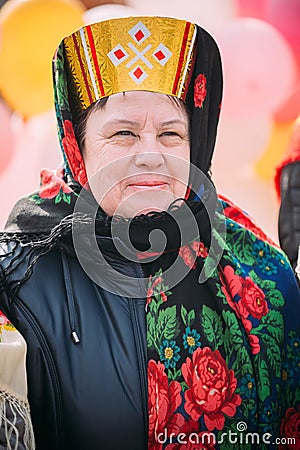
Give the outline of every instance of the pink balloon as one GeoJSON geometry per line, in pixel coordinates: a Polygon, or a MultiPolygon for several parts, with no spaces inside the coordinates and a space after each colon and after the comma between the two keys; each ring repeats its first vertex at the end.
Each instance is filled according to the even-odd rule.
{"type": "Polygon", "coordinates": [[[286,40],[276,28],[261,20],[253,18],[239,18],[230,22],[217,33],[215,37],[219,44],[223,62],[224,74],[224,90],[223,113],[236,117],[251,116],[258,114],[271,114],[279,109],[288,97],[294,85],[296,73],[296,66],[293,54],[286,40]]]}
{"type": "Polygon", "coordinates": [[[295,54],[297,61],[300,67],[300,0],[268,0],[266,8],[266,15],[265,19],[279,30],[287,40],[295,54]]]}
{"type": "Polygon", "coordinates": [[[264,19],[265,14],[265,10],[267,1],[265,0],[237,0],[237,11],[239,16],[249,17],[253,17],[257,18],[264,19]]]}
{"type": "Polygon", "coordinates": [[[8,165],[12,157],[14,152],[15,140],[14,134],[11,125],[11,113],[7,106],[0,100],[0,174],[4,171],[8,165]]]}

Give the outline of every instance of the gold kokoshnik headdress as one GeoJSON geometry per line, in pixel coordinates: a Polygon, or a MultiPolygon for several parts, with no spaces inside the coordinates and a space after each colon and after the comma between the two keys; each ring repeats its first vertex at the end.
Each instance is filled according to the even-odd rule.
{"type": "Polygon", "coordinates": [[[73,81],[79,108],[83,110],[99,99],[120,92],[136,90],[144,90],[173,95],[181,99],[185,100],[187,82],[190,72],[197,29],[194,24],[182,20],[158,17],[129,17],[109,20],[86,26],[63,40],[66,58],[69,68],[69,74],[73,81]]]}

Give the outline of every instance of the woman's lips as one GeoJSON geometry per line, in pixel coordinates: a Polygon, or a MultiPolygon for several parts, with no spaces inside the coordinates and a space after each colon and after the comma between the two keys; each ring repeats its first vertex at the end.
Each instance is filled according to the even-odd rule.
{"type": "Polygon", "coordinates": [[[161,189],[165,189],[168,187],[168,183],[161,181],[143,181],[145,182],[140,182],[132,183],[129,185],[127,186],[131,189],[136,190],[148,190],[161,189]]]}

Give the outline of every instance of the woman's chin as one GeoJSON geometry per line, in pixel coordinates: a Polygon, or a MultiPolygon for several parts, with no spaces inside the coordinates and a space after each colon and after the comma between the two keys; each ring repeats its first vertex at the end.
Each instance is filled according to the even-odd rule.
{"type": "MultiPolygon", "coordinates": [[[[123,203],[122,207],[116,209],[113,215],[117,215],[123,217],[131,218],[143,215],[154,213],[158,213],[167,211],[172,203],[176,200],[173,197],[172,201],[165,202],[158,205],[152,206],[154,205],[148,205],[148,206],[144,204],[142,206],[138,207],[138,205],[133,206],[133,205],[126,207],[123,203]]],[[[178,199],[178,203],[176,203],[177,205],[181,204],[182,200],[183,199],[178,199]]]]}
{"type": "Polygon", "coordinates": [[[168,210],[169,206],[175,199],[174,193],[163,191],[157,191],[159,190],[151,192],[140,192],[124,197],[114,209],[113,206],[117,204],[107,197],[101,204],[103,210],[110,215],[132,218],[140,215],[144,215],[153,212],[160,212],[168,210]]]}
{"type": "Polygon", "coordinates": [[[119,208],[115,211],[114,215],[131,218],[136,217],[141,215],[145,215],[154,212],[154,213],[166,211],[167,210],[169,205],[165,204],[167,205],[155,206],[147,206],[143,205],[143,207],[137,207],[119,208]]]}

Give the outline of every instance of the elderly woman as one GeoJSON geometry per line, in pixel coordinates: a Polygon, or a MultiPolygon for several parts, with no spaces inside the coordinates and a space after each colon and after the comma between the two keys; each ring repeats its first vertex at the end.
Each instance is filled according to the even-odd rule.
{"type": "Polygon", "coordinates": [[[241,210],[225,199],[217,196],[209,175],[221,105],[222,75],[219,52],[211,36],[197,25],[181,20],[156,17],[132,17],[111,20],[84,27],[62,41],[54,57],[54,86],[59,138],[64,156],[64,167],[56,172],[42,171],[40,191],[20,200],[12,211],[2,238],[2,289],[0,307],[27,342],[26,369],[30,410],[38,450],[156,449],[229,448],[238,442],[241,448],[263,448],[281,436],[295,439],[299,420],[299,289],[286,257],[241,210]]]}

